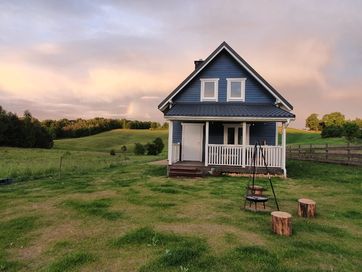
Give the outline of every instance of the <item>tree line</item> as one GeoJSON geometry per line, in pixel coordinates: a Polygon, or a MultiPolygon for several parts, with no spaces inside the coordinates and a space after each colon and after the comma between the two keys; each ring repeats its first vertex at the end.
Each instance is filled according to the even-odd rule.
{"type": "Polygon", "coordinates": [[[86,120],[81,118],[74,120],[63,119],[59,120],[45,120],[41,122],[48,130],[54,139],[65,138],[74,138],[88,136],[107,131],[115,129],[120,129],[124,128],[131,129],[154,129],[167,128],[169,124],[165,123],[162,125],[158,122],[144,121],[121,119],[111,119],[101,118],[96,118],[86,120]]]}
{"type": "Polygon", "coordinates": [[[53,148],[53,138],[46,127],[44,127],[40,121],[33,117],[29,111],[25,111],[23,117],[18,117],[17,115],[10,112],[6,112],[0,105],[0,146],[22,147],[27,148],[53,148]]]}
{"type": "Polygon", "coordinates": [[[16,114],[5,111],[0,105],[0,146],[22,147],[35,148],[51,148],[53,145],[53,140],[61,138],[72,138],[88,136],[114,129],[119,129],[123,128],[132,129],[157,129],[168,128],[167,122],[162,125],[158,122],[120,119],[95,118],[86,120],[81,118],[74,120],[65,119],[55,120],[48,120],[40,121],[31,115],[30,111],[25,111],[22,117],[18,117],[16,114]]]}
{"type": "Polygon", "coordinates": [[[320,119],[318,114],[314,113],[309,116],[306,120],[306,128],[313,131],[321,131],[321,135],[323,138],[334,137],[345,137],[349,141],[353,141],[357,139],[362,139],[362,118],[357,118],[353,120],[347,120],[343,114],[339,112],[333,112],[328,114],[323,115],[321,119],[320,119]]]}

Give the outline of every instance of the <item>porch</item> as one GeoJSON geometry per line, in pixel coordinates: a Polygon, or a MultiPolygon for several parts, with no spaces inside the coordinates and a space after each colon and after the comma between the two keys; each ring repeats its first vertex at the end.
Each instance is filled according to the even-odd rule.
{"type": "Polygon", "coordinates": [[[287,123],[282,121],[282,138],[281,145],[278,144],[278,134],[276,122],[216,122],[212,121],[198,122],[191,122],[185,121],[181,123],[181,132],[174,128],[177,124],[173,121],[169,122],[169,147],[168,160],[169,168],[173,169],[192,166],[198,168],[204,174],[212,169],[221,172],[226,172],[249,173],[253,165],[254,151],[256,156],[255,164],[258,173],[263,173],[266,171],[262,154],[264,154],[268,168],[272,173],[286,175],[285,162],[286,129],[287,123]],[[264,143],[261,147],[257,147],[256,152],[254,146],[256,141],[264,143]],[[257,131],[263,131],[260,136],[257,135],[257,131]],[[179,138],[175,137],[174,133],[179,134],[179,138]],[[267,137],[268,132],[271,136],[267,137]]]}

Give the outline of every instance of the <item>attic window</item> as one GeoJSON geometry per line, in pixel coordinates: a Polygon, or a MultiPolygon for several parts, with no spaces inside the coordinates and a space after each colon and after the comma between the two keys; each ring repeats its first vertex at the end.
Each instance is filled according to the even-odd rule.
{"type": "Polygon", "coordinates": [[[227,101],[245,101],[245,84],[246,78],[227,78],[227,101]]]}
{"type": "Polygon", "coordinates": [[[201,101],[217,101],[218,99],[218,83],[219,79],[217,78],[211,78],[209,79],[200,79],[201,81],[201,98],[200,96],[201,101]]]}

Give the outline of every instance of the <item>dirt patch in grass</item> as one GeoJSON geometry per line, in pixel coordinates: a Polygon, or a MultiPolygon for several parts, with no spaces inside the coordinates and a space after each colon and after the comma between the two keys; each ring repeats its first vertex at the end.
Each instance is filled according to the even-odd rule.
{"type": "Polygon", "coordinates": [[[81,236],[77,229],[83,224],[79,221],[66,222],[68,223],[54,225],[44,228],[39,231],[39,235],[37,239],[32,242],[30,246],[19,249],[16,254],[20,259],[25,260],[30,260],[38,258],[42,254],[48,250],[49,246],[59,240],[64,239],[65,236],[69,239],[74,239],[76,240],[81,238],[81,236]]]}
{"type": "Polygon", "coordinates": [[[57,260],[50,265],[47,270],[49,272],[57,272],[70,271],[74,271],[75,269],[80,267],[85,264],[95,261],[95,257],[92,255],[88,253],[84,252],[73,252],[75,253],[70,253],[62,257],[58,260],[57,260]]]}
{"type": "Polygon", "coordinates": [[[246,231],[244,232],[237,228],[232,226],[218,224],[208,223],[173,223],[171,224],[162,224],[157,226],[157,229],[164,231],[171,231],[178,234],[185,235],[197,235],[198,237],[202,237],[206,239],[210,245],[212,249],[219,253],[223,251],[227,248],[229,248],[236,244],[253,245],[264,245],[265,241],[262,237],[255,233],[248,232],[246,231]],[[232,235],[235,239],[232,244],[225,241],[225,235],[232,235]]]}
{"type": "Polygon", "coordinates": [[[62,203],[66,206],[82,214],[90,216],[95,216],[100,217],[104,219],[113,221],[122,218],[122,213],[118,211],[113,211],[109,210],[110,207],[112,203],[112,199],[99,199],[91,201],[68,200],[62,203]]]}

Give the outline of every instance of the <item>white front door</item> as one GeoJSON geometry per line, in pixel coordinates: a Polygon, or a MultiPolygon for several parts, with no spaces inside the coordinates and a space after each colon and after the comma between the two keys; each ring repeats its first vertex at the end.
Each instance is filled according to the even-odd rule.
{"type": "Polygon", "coordinates": [[[187,161],[202,161],[202,155],[203,133],[203,128],[204,124],[194,123],[182,123],[182,147],[181,145],[182,153],[182,160],[187,161]]]}

